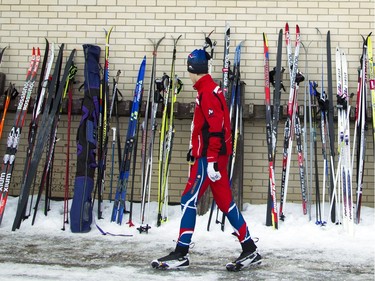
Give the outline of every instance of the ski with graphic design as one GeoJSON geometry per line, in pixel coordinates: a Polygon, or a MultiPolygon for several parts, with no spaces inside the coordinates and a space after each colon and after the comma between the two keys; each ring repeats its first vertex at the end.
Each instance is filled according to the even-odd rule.
{"type": "Polygon", "coordinates": [[[287,47],[288,61],[290,81],[290,89],[287,108],[287,119],[285,124],[284,135],[283,155],[282,166],[281,189],[281,195],[279,213],[280,219],[284,221],[285,215],[283,214],[283,210],[286,200],[290,165],[292,146],[292,141],[293,137],[292,132],[294,131],[296,110],[296,79],[298,66],[298,62],[300,42],[300,30],[298,25],[296,25],[296,33],[295,52],[293,57],[292,51],[291,42],[288,23],[286,23],[285,28],[285,38],[287,47]]]}
{"type": "Polygon", "coordinates": [[[350,120],[349,116],[350,112],[348,84],[347,62],[345,53],[343,52],[337,47],[336,50],[336,70],[337,92],[338,130],[338,153],[339,158],[338,175],[338,181],[339,185],[338,194],[341,194],[337,201],[342,203],[342,216],[343,220],[342,222],[344,227],[349,233],[353,234],[353,225],[354,221],[353,214],[352,178],[351,172],[350,149],[350,120]]]}
{"type": "MultiPolygon", "coordinates": [[[[373,56],[372,43],[371,36],[368,36],[367,41],[367,47],[368,67],[368,73],[369,87],[371,99],[372,114],[372,118],[373,138],[373,147],[375,147],[375,68],[373,56]]],[[[375,159],[375,149],[373,149],[373,154],[375,159]]]]}
{"type": "Polygon", "coordinates": [[[356,138],[357,144],[355,147],[353,144],[353,150],[356,149],[356,158],[357,176],[356,174],[357,192],[356,211],[355,218],[356,224],[360,223],[363,183],[365,160],[366,138],[368,128],[366,120],[367,118],[366,110],[367,100],[367,59],[368,39],[371,35],[371,33],[366,37],[368,38],[363,38],[363,50],[361,60],[360,81],[359,88],[357,91],[357,101],[355,129],[356,131],[353,138],[356,138]]]}
{"type": "Polygon", "coordinates": [[[167,221],[166,208],[168,204],[167,200],[168,196],[168,188],[169,166],[171,158],[174,133],[174,107],[177,96],[182,87],[182,83],[175,73],[175,66],[177,46],[178,42],[182,35],[181,35],[174,39],[174,42],[171,67],[171,72],[168,80],[164,80],[167,85],[165,88],[163,99],[163,111],[161,124],[159,152],[158,171],[158,199],[157,222],[157,226],[161,226],[162,221],[167,221]],[[170,105],[168,108],[169,101],[170,99],[170,105]],[[170,113],[168,117],[168,109],[170,113]]]}
{"type": "MultiPolygon", "coordinates": [[[[302,201],[302,210],[304,215],[308,214],[307,213],[307,194],[305,182],[305,170],[303,150],[302,139],[302,131],[300,123],[299,111],[297,101],[296,99],[295,113],[294,134],[295,134],[297,154],[298,165],[298,169],[300,178],[300,182],[302,201]]],[[[298,88],[299,90],[299,85],[303,80],[304,82],[304,76],[299,72],[298,71],[295,82],[296,84],[296,98],[297,100],[298,88]]]]}
{"type": "MultiPolygon", "coordinates": [[[[232,153],[229,158],[228,175],[229,180],[231,188],[233,188],[233,174],[235,165],[237,146],[239,135],[240,129],[239,131],[240,120],[242,119],[240,107],[241,107],[241,101],[240,70],[240,66],[241,52],[242,40],[236,47],[235,51],[233,71],[231,79],[231,90],[229,110],[229,117],[231,122],[232,132],[232,153]]],[[[225,218],[226,216],[223,212],[221,221],[216,221],[221,224],[221,230],[224,231],[225,223],[225,218]]],[[[217,214],[219,213],[219,209],[217,209],[217,214]]]]}
{"type": "MultiPolygon", "coordinates": [[[[157,50],[161,42],[165,38],[164,36],[155,43],[150,39],[153,45],[153,57],[151,69],[151,74],[150,81],[147,98],[146,99],[146,105],[144,119],[141,125],[141,129],[142,133],[141,137],[142,141],[141,154],[141,197],[142,195],[141,204],[141,225],[138,229],[141,233],[144,229],[147,233],[149,226],[141,227],[144,223],[144,219],[146,199],[146,193],[148,193],[148,197],[150,197],[151,179],[152,168],[152,164],[153,142],[155,142],[152,135],[150,141],[150,148],[147,154],[147,146],[149,126],[149,115],[151,99],[154,93],[155,89],[155,80],[156,62],[157,50]]],[[[135,173],[133,172],[132,177],[132,185],[130,203],[129,214],[129,218],[128,222],[129,226],[134,226],[134,223],[132,221],[133,210],[134,180],[135,173]]],[[[136,161],[134,156],[133,165],[133,171],[135,170],[136,161]]],[[[156,121],[154,118],[151,122],[151,124],[156,121]]],[[[156,109],[157,111],[157,103],[156,105],[156,109]]],[[[135,152],[137,149],[135,146],[135,152]]],[[[156,111],[155,115],[156,118],[156,111]]]]}
{"type": "Polygon", "coordinates": [[[225,27],[224,38],[224,54],[223,63],[222,74],[223,72],[222,81],[222,91],[225,97],[226,97],[227,103],[229,103],[229,84],[230,64],[229,58],[230,40],[230,25],[228,22],[225,27]]]}
{"type": "Polygon", "coordinates": [[[133,99],[131,112],[128,127],[125,145],[122,158],[121,166],[113,207],[111,219],[112,222],[116,221],[118,224],[122,224],[123,215],[125,211],[125,204],[127,189],[130,173],[130,169],[131,161],[135,143],[137,141],[136,137],[137,133],[139,114],[140,107],[142,100],[144,77],[146,65],[146,56],[144,56],[139,69],[138,76],[133,99]]]}
{"type": "MultiPolygon", "coordinates": [[[[224,55],[223,60],[222,77],[222,81],[221,88],[227,102],[228,105],[229,103],[229,85],[230,63],[229,59],[230,39],[230,24],[226,23],[224,34],[224,55]]],[[[213,198],[212,201],[207,227],[207,231],[209,231],[214,210],[215,210],[216,204],[215,200],[213,198]]],[[[216,223],[219,223],[218,216],[219,211],[217,208],[216,217],[216,223]]]]}
{"type": "MultiPolygon", "coordinates": [[[[40,124],[40,130],[37,136],[34,152],[33,156],[31,160],[29,174],[22,184],[16,214],[12,228],[12,232],[20,227],[25,209],[26,208],[31,186],[36,175],[38,166],[44,150],[45,144],[54,121],[54,117],[59,109],[59,107],[64,87],[59,86],[57,92],[53,90],[57,88],[56,82],[57,78],[54,74],[49,89],[49,94],[40,124]],[[56,96],[52,97],[51,93],[56,93],[56,96]]],[[[71,53],[65,67],[64,73],[61,81],[61,85],[64,85],[68,78],[69,72],[72,65],[75,53],[75,48],[71,53]]],[[[61,44],[59,56],[62,57],[62,51],[64,48],[64,44],[61,44]]]]}
{"type": "Polygon", "coordinates": [[[335,156],[335,152],[334,121],[334,108],[333,101],[332,78],[332,65],[331,50],[331,46],[330,31],[328,31],[326,39],[327,61],[327,82],[328,104],[328,110],[327,114],[328,122],[328,135],[330,147],[330,162],[331,166],[329,194],[330,194],[330,201],[333,202],[331,210],[331,222],[336,222],[336,207],[335,198],[333,194],[334,184],[334,178],[335,156]]]}
{"type": "Polygon", "coordinates": [[[230,109],[229,107],[230,115],[230,119],[232,123],[233,139],[233,150],[232,154],[230,158],[229,167],[228,172],[229,170],[229,179],[231,183],[233,178],[234,165],[236,157],[236,152],[238,135],[239,131],[239,120],[240,116],[239,115],[240,111],[239,109],[241,100],[240,93],[241,95],[240,82],[240,67],[241,51],[242,41],[236,47],[233,72],[234,72],[232,87],[231,96],[230,109]]]}
{"type": "Polygon", "coordinates": [[[320,175],[323,174],[322,180],[322,200],[321,198],[322,206],[322,216],[320,220],[315,223],[323,226],[326,224],[326,220],[324,218],[325,213],[324,209],[325,205],[325,198],[327,182],[329,173],[328,174],[329,168],[327,154],[327,127],[328,121],[327,119],[329,107],[328,108],[329,101],[326,96],[325,92],[322,87],[320,93],[316,91],[317,95],[316,98],[318,104],[320,115],[320,126],[318,126],[320,129],[321,141],[322,151],[323,165],[323,169],[320,175]]]}
{"type": "MultiPolygon", "coordinates": [[[[223,80],[226,84],[222,83],[222,90],[226,92],[226,102],[229,98],[229,90],[228,92],[229,84],[229,55],[230,33],[230,27],[228,23],[225,28],[225,44],[224,48],[225,48],[224,52],[223,69],[222,68],[223,75],[223,80]]],[[[207,51],[208,48],[210,48],[210,59],[208,68],[208,72],[211,76],[212,70],[213,55],[217,43],[215,40],[213,43],[210,37],[214,30],[205,37],[205,41],[203,45],[203,50],[207,51]]],[[[215,209],[216,203],[214,199],[212,199],[212,203],[211,205],[209,219],[207,227],[207,230],[209,230],[212,217],[214,209],[215,209]]],[[[191,164],[193,163],[192,158],[190,155],[190,144],[189,149],[188,157],[187,161],[191,164]]],[[[219,223],[218,216],[219,210],[217,210],[216,222],[219,223]]],[[[189,169],[189,175],[190,173],[190,167],[189,169]]],[[[191,139],[190,142],[191,145],[191,139]]]]}
{"type": "MultiPolygon", "coordinates": [[[[34,212],[32,220],[32,226],[35,221],[39,203],[41,198],[41,196],[48,179],[48,174],[51,170],[51,169],[57,136],[58,123],[59,125],[61,111],[62,99],[60,99],[60,103],[58,106],[55,116],[50,118],[54,118],[50,133],[50,142],[47,151],[46,161],[44,167],[42,174],[40,183],[37,197],[34,208],[34,212]]],[[[77,67],[72,62],[69,72],[69,74],[66,80],[65,85],[61,85],[58,87],[64,87],[62,97],[60,98],[65,98],[65,97],[77,71],[77,67]]],[[[45,202],[48,202],[48,194],[50,193],[46,188],[45,195],[46,193],[46,198],[45,202]]],[[[45,207],[44,212],[46,216],[49,208],[45,207]]]]}
{"type": "Polygon", "coordinates": [[[157,126],[156,117],[159,101],[160,103],[160,94],[156,86],[157,86],[155,75],[156,75],[156,70],[157,50],[162,41],[165,37],[164,36],[156,42],[151,41],[153,45],[153,56],[149,87],[146,106],[145,116],[142,125],[142,168],[141,173],[142,189],[141,210],[140,214],[141,224],[138,229],[140,233],[145,232],[147,233],[150,227],[148,223],[149,209],[151,190],[152,176],[153,154],[157,126]],[[149,140],[148,139],[148,125],[149,121],[151,126],[149,140]],[[148,117],[150,105],[151,103],[151,114],[150,118],[148,117]],[[148,205],[148,210],[146,215],[146,201],[148,205]]]}
{"type": "Polygon", "coordinates": [[[317,136],[316,138],[317,130],[317,101],[320,95],[317,90],[318,84],[314,81],[309,81],[309,89],[311,105],[310,110],[311,108],[311,126],[310,130],[311,146],[310,151],[313,152],[311,156],[314,160],[315,187],[315,194],[316,202],[315,201],[316,212],[315,210],[317,224],[322,221],[321,206],[320,196],[319,179],[319,174],[317,154],[317,136]]]}
{"type": "MultiPolygon", "coordinates": [[[[16,215],[12,229],[13,231],[17,228],[19,228],[23,218],[32,183],[36,175],[38,166],[50,131],[57,111],[60,105],[63,87],[59,87],[56,92],[58,76],[56,72],[59,72],[59,65],[62,61],[62,55],[64,44],[61,44],[58,60],[51,83],[49,86],[49,94],[40,123],[40,129],[36,140],[34,152],[32,157],[28,174],[23,183],[22,183],[20,195],[18,202],[16,215]],[[52,98],[53,93],[57,94],[52,98]]],[[[66,66],[64,74],[61,83],[65,83],[75,53],[75,49],[71,54],[66,66]]]]}
{"type": "MultiPolygon", "coordinates": [[[[327,96],[326,92],[324,89],[324,78],[323,47],[321,47],[321,72],[320,93],[316,90],[317,84],[314,85],[315,89],[315,97],[317,104],[319,108],[320,118],[320,126],[317,126],[320,128],[321,144],[322,148],[323,168],[322,173],[318,173],[323,175],[322,180],[322,200],[320,197],[320,190],[316,189],[316,204],[319,209],[317,219],[315,223],[323,226],[326,224],[326,220],[324,219],[325,209],[325,201],[326,190],[329,172],[329,169],[327,153],[327,141],[328,125],[329,105],[330,101],[327,96]],[[322,211],[320,207],[322,205],[322,211]]],[[[321,35],[319,29],[317,29],[320,35],[321,35]]],[[[315,186],[319,187],[319,183],[315,186]]],[[[316,167],[318,166],[316,163],[316,167]]]]}
{"type": "Polygon", "coordinates": [[[32,56],[28,70],[26,76],[26,78],[22,92],[16,112],[16,115],[13,126],[10,131],[8,137],[7,142],[7,146],[2,165],[1,169],[0,180],[0,225],[3,217],[6,204],[15,161],[22,130],[25,120],[31,96],[36,79],[40,60],[40,50],[38,47],[37,50],[34,47],[32,51],[32,56]]]}
{"type": "Polygon", "coordinates": [[[96,189],[98,196],[98,219],[102,219],[102,209],[103,195],[105,179],[105,175],[108,144],[108,133],[110,126],[108,118],[109,89],[109,43],[110,37],[113,27],[108,30],[109,31],[105,30],[106,41],[105,48],[105,55],[104,72],[100,95],[99,117],[98,128],[98,172],[97,176],[96,189]]]}
{"type": "Polygon", "coordinates": [[[35,141],[37,134],[39,118],[41,112],[44,104],[44,98],[49,79],[50,73],[52,66],[54,58],[54,46],[52,42],[51,52],[50,49],[50,44],[46,38],[46,45],[44,57],[42,65],[42,69],[40,75],[41,78],[39,82],[38,87],[36,98],[33,109],[32,118],[29,126],[28,139],[28,145],[26,151],[26,158],[24,167],[23,176],[21,182],[24,182],[25,177],[27,177],[31,159],[34,149],[35,141]]]}
{"type": "MultiPolygon", "coordinates": [[[[280,109],[281,89],[286,90],[282,84],[282,79],[281,77],[282,73],[285,69],[281,66],[282,56],[282,42],[283,30],[281,29],[279,30],[278,39],[277,51],[276,66],[273,70],[269,72],[269,82],[273,85],[274,89],[273,102],[273,112],[271,109],[271,119],[272,117],[271,126],[271,131],[272,160],[273,162],[272,165],[274,171],[275,169],[276,149],[277,145],[278,125],[280,116],[280,109]]],[[[276,229],[274,222],[275,221],[274,216],[276,212],[277,215],[277,224],[279,217],[277,207],[275,208],[277,201],[277,199],[273,197],[273,192],[271,189],[271,177],[270,179],[268,189],[267,207],[266,216],[266,226],[272,226],[276,229]]],[[[274,194],[276,196],[276,189],[274,194]]]]}
{"type": "Polygon", "coordinates": [[[270,78],[269,63],[269,50],[267,37],[265,33],[263,33],[264,53],[264,71],[265,79],[264,77],[265,85],[265,96],[266,118],[266,137],[268,152],[268,166],[269,186],[271,197],[272,202],[271,207],[271,211],[272,225],[274,229],[278,229],[278,218],[277,207],[276,192],[275,179],[273,153],[273,128],[271,108],[270,78]]]}

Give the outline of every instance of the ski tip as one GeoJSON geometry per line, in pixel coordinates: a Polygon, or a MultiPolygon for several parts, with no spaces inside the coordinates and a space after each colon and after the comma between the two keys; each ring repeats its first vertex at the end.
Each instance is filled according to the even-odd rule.
{"type": "Polygon", "coordinates": [[[322,34],[319,28],[315,27],[316,30],[318,34],[320,34],[322,37],[322,34]]]}
{"type": "Polygon", "coordinates": [[[285,27],[285,31],[288,32],[289,32],[289,26],[288,22],[286,22],[285,27]]]}
{"type": "Polygon", "coordinates": [[[296,26],[296,33],[300,34],[298,33],[300,33],[300,28],[298,24],[296,26]]]}
{"type": "Polygon", "coordinates": [[[182,34],[181,34],[176,38],[175,39],[172,35],[172,39],[174,40],[175,44],[174,44],[176,47],[177,43],[182,36],[182,34]]]}
{"type": "Polygon", "coordinates": [[[164,36],[160,38],[156,44],[156,48],[158,48],[158,47],[163,40],[164,40],[165,36],[164,36]]]}
{"type": "Polygon", "coordinates": [[[108,31],[105,29],[104,28],[106,36],[108,36],[108,38],[111,33],[114,27],[112,25],[108,31]]]}
{"type": "Polygon", "coordinates": [[[264,45],[268,47],[268,40],[266,35],[263,31],[263,37],[264,45]]]}
{"type": "Polygon", "coordinates": [[[226,23],[225,28],[225,33],[224,31],[225,37],[230,37],[230,24],[228,23],[226,23]]]}
{"type": "Polygon", "coordinates": [[[71,57],[73,58],[74,57],[76,53],[76,49],[75,48],[73,49],[72,50],[70,54],[71,57]]]}
{"type": "Polygon", "coordinates": [[[370,44],[369,43],[370,40],[371,42],[371,38],[372,32],[370,32],[367,36],[366,41],[366,45],[370,44]]]}

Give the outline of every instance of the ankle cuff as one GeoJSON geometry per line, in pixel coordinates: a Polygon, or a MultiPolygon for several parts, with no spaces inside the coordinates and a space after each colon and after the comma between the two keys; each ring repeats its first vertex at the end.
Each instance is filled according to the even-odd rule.
{"type": "Polygon", "coordinates": [[[250,239],[242,243],[241,244],[241,245],[243,252],[254,252],[257,248],[253,240],[250,237],[250,239]]]}
{"type": "Polygon", "coordinates": [[[181,246],[177,244],[175,250],[175,252],[178,252],[184,255],[186,255],[188,253],[189,247],[187,247],[181,246]]]}

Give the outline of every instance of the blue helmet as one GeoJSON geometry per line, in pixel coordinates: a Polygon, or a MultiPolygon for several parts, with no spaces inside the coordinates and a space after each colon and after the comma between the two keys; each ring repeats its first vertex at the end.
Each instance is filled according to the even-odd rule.
{"type": "Polygon", "coordinates": [[[210,60],[210,56],[205,50],[201,49],[196,49],[188,55],[187,62],[187,68],[188,72],[198,74],[204,74],[208,73],[208,61],[210,60]]]}

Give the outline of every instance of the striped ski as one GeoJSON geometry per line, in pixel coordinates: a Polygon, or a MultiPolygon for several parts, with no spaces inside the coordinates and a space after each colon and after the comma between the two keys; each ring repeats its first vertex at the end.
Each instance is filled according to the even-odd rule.
{"type": "Polygon", "coordinates": [[[3,217],[6,204],[16,156],[23,126],[29,105],[29,103],[33,89],[36,80],[40,59],[40,50],[38,47],[37,49],[33,48],[32,53],[32,57],[27,71],[26,78],[22,92],[16,112],[16,116],[12,127],[9,133],[7,141],[7,146],[2,165],[0,179],[0,225],[3,217]]]}
{"type": "Polygon", "coordinates": [[[285,216],[284,217],[283,211],[286,199],[287,190],[288,184],[289,172],[291,156],[292,144],[292,132],[294,128],[295,115],[296,111],[296,77],[297,73],[299,52],[300,42],[300,30],[298,25],[296,25],[296,32],[295,53],[293,57],[288,23],[286,23],[285,28],[285,37],[287,48],[288,60],[290,79],[290,89],[287,110],[287,119],[285,124],[284,135],[283,157],[282,164],[281,198],[280,201],[279,215],[281,220],[284,220],[285,216]]]}

